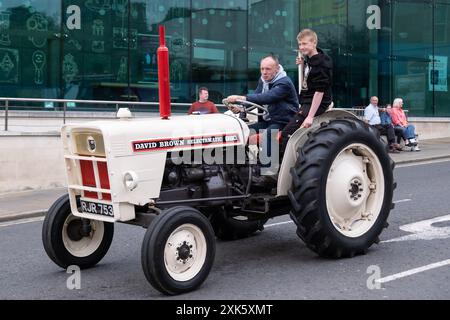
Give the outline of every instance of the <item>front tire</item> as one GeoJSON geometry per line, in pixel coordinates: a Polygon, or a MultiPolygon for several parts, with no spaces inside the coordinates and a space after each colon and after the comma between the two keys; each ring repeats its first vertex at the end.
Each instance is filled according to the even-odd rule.
{"type": "MultiPolygon", "coordinates": [[[[71,212],[71,208],[68,194],[59,197],[48,211],[43,222],[42,239],[45,250],[50,259],[60,267],[65,269],[71,265],[75,265],[83,269],[89,268],[95,265],[105,256],[112,242],[114,231],[114,224],[95,220],[88,220],[90,232],[86,235],[82,230],[82,219],[74,216],[71,212]]],[[[80,206],[79,197],[77,197],[77,205],[80,206]]]]}
{"type": "Polygon", "coordinates": [[[392,201],[395,184],[393,180],[394,163],[388,156],[386,148],[377,131],[359,120],[349,119],[341,119],[322,124],[318,130],[312,133],[308,140],[299,150],[299,156],[291,173],[293,180],[292,188],[288,193],[292,205],[291,216],[297,226],[297,233],[310,249],[324,257],[341,258],[366,253],[370,246],[379,241],[379,236],[384,228],[390,211],[393,207],[392,201]]]}
{"type": "Polygon", "coordinates": [[[173,295],[187,292],[197,289],[206,279],[212,267],[215,255],[215,243],[214,232],[207,218],[196,209],[185,206],[169,208],[158,215],[148,228],[143,241],[141,254],[142,268],[147,279],[153,287],[164,294],[173,295]]]}

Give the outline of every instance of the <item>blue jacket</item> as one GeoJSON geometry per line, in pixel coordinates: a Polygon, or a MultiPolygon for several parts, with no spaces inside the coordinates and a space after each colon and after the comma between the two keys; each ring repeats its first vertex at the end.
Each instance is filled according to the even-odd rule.
{"type": "Polygon", "coordinates": [[[388,113],[384,111],[385,112],[381,112],[380,115],[381,125],[392,125],[392,119],[390,115],[388,114],[390,113],[388,113]]]}
{"type": "Polygon", "coordinates": [[[278,123],[285,125],[292,119],[299,109],[299,105],[298,96],[295,87],[290,78],[286,76],[274,82],[269,84],[269,91],[262,93],[263,87],[263,83],[261,79],[259,79],[258,85],[253,94],[249,94],[246,96],[248,101],[261,105],[268,105],[269,114],[272,122],[278,123]]]}

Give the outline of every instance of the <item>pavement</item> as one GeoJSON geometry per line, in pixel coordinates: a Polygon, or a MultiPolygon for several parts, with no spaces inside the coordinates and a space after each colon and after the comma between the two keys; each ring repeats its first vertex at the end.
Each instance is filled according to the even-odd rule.
{"type": "MultiPolygon", "coordinates": [[[[0,194],[0,223],[10,221],[21,219],[40,217],[44,216],[47,211],[56,199],[68,191],[64,188],[57,188],[45,190],[35,190],[13,193],[6,193],[0,194]]],[[[443,160],[450,160],[450,138],[423,140],[419,142],[421,152],[409,151],[403,151],[397,154],[390,154],[396,165],[405,165],[430,161],[443,160]]]]}

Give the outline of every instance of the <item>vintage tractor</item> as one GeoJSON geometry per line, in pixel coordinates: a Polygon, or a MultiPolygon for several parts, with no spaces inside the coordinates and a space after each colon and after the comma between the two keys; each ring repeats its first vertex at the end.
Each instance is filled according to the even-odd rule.
{"type": "MultiPolygon", "coordinates": [[[[45,217],[42,233],[44,247],[51,260],[64,269],[73,264],[83,268],[93,267],[105,256],[113,239],[114,223],[118,222],[147,227],[141,250],[142,267],[146,277],[153,287],[165,294],[179,294],[196,289],[205,281],[212,267],[215,255],[215,237],[224,240],[243,238],[262,230],[265,222],[272,217],[289,214],[297,227],[297,234],[311,250],[323,257],[340,258],[363,254],[375,243],[386,226],[389,213],[393,206],[393,162],[388,155],[386,145],[375,130],[348,112],[332,109],[317,117],[310,128],[297,130],[290,138],[279,169],[276,187],[252,187],[252,176],[258,174],[259,162],[254,160],[259,148],[248,144],[250,131],[247,122],[231,115],[219,114],[145,118],[135,119],[128,110],[120,109],[118,119],[63,126],[62,132],[65,163],[67,172],[68,192],[54,203],[45,217]]],[[[264,107],[242,102],[242,111],[249,113],[251,109],[264,107]]]]}

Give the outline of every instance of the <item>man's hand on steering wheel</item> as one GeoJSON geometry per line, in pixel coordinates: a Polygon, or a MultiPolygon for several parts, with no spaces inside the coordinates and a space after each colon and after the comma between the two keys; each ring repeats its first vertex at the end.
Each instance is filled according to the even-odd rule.
{"type": "Polygon", "coordinates": [[[234,95],[230,95],[232,96],[228,96],[225,100],[226,100],[228,109],[231,110],[234,114],[240,113],[244,111],[244,109],[242,106],[235,104],[238,100],[242,101],[246,101],[246,97],[244,96],[234,95]]]}
{"type": "Polygon", "coordinates": [[[268,111],[266,107],[247,101],[246,96],[232,95],[222,100],[223,104],[227,106],[229,110],[230,110],[235,113],[245,112],[249,113],[248,112],[256,108],[260,109],[261,110],[266,113],[268,113],[268,111]]]}
{"type": "Polygon", "coordinates": [[[226,98],[226,100],[230,103],[234,103],[238,100],[246,101],[246,96],[235,95],[231,95],[226,98]]]}

